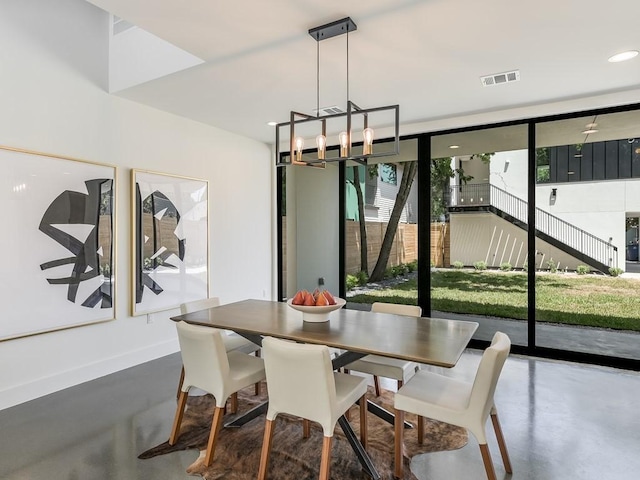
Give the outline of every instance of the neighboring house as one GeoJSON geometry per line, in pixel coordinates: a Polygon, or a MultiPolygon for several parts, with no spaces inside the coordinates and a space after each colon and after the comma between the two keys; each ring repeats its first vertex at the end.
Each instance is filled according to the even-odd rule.
{"type": "MultiPolygon", "coordinates": [[[[561,146],[539,149],[538,162],[538,182],[536,188],[536,227],[539,232],[536,242],[537,257],[535,263],[537,268],[546,268],[550,260],[560,268],[574,269],[582,263],[606,273],[609,267],[624,268],[625,252],[629,234],[625,224],[626,217],[637,217],[640,210],[640,151],[629,147],[635,139],[623,139],[579,145],[561,146]]],[[[450,219],[451,225],[451,261],[461,261],[467,266],[481,260],[494,268],[508,261],[514,268],[522,268],[527,260],[527,175],[528,153],[525,149],[495,153],[487,164],[477,157],[453,157],[452,168],[463,168],[465,174],[474,177],[465,184],[455,177],[451,181],[450,219]]]]}
{"type": "MultiPolygon", "coordinates": [[[[358,166],[360,183],[364,198],[365,206],[365,221],[370,222],[388,222],[393,209],[403,173],[403,164],[379,163],[376,174],[370,175],[369,170],[363,166],[358,166]]],[[[357,199],[355,188],[352,184],[353,178],[353,170],[350,166],[347,170],[347,197],[346,204],[348,220],[359,221],[357,199]]],[[[400,223],[417,223],[417,178],[415,178],[407,201],[401,214],[400,223]]]]}

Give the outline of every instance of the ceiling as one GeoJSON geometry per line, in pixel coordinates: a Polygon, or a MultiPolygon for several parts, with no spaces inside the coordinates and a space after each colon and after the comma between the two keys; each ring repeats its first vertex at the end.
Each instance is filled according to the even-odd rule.
{"type": "MultiPolygon", "coordinates": [[[[93,4],[124,19],[204,60],[200,65],[120,91],[119,96],[270,144],[274,139],[274,127],[266,125],[268,121],[286,122],[291,110],[312,114],[316,106],[316,41],[307,33],[309,29],[350,15],[359,28],[349,35],[349,98],[363,108],[400,104],[401,135],[409,124],[443,121],[456,117],[640,89],[640,56],[625,63],[607,63],[607,57],[624,50],[640,49],[637,24],[638,0],[580,1],[539,0],[532,3],[498,0],[479,2],[472,0],[284,0],[256,1],[168,0],[89,0],[93,4]],[[479,77],[519,69],[521,81],[483,88],[479,77]]],[[[333,106],[346,107],[346,35],[319,42],[320,83],[320,107],[333,106]]]]}

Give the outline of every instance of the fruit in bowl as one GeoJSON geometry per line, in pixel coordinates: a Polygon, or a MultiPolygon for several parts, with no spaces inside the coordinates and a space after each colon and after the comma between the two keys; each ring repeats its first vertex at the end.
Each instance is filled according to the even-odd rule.
{"type": "Polygon", "coordinates": [[[295,296],[286,302],[293,309],[302,312],[303,320],[307,322],[325,322],[329,320],[329,315],[332,311],[340,309],[346,304],[346,300],[335,297],[327,290],[320,291],[318,288],[313,293],[303,290],[298,291],[295,296]]]}
{"type": "Polygon", "coordinates": [[[319,306],[336,305],[335,297],[327,290],[321,290],[317,289],[312,293],[305,290],[300,290],[296,293],[291,302],[294,305],[319,306]]]}

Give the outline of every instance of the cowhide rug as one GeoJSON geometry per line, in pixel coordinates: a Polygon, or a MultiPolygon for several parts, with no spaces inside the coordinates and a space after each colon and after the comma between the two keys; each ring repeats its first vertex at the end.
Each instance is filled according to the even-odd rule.
{"type": "MultiPolygon", "coordinates": [[[[265,419],[264,414],[240,428],[222,428],[219,437],[212,465],[205,468],[203,460],[211,424],[214,400],[211,395],[189,397],[181,428],[180,436],[176,445],[170,446],[165,442],[140,454],[139,459],[149,459],[155,456],[188,449],[200,449],[200,457],[187,469],[187,473],[200,476],[207,480],[254,480],[257,476],[263,437],[265,419]]],[[[319,473],[322,433],[320,426],[312,423],[311,436],[305,440],[302,435],[302,420],[282,414],[277,417],[269,463],[268,478],[274,480],[293,480],[316,479],[319,473]]],[[[464,429],[440,422],[426,419],[424,445],[417,444],[417,428],[405,430],[405,480],[416,480],[409,468],[410,459],[416,454],[462,448],[467,442],[467,433],[464,429]]],[[[394,439],[393,426],[368,413],[368,452],[376,468],[383,479],[392,479],[394,439]]],[[[336,425],[332,447],[330,474],[331,480],[349,480],[369,477],[362,472],[360,464],[345,437],[339,425],[336,425]]],[[[239,415],[266,399],[266,387],[263,383],[260,397],[255,396],[253,386],[239,392],[239,415]]],[[[392,411],[393,392],[385,391],[377,398],[370,386],[368,394],[369,399],[392,411]]],[[[359,436],[359,417],[358,406],[351,408],[351,426],[359,436]]],[[[416,419],[414,415],[406,414],[406,420],[416,425],[416,419]]],[[[230,421],[234,416],[226,415],[224,422],[230,421]]]]}

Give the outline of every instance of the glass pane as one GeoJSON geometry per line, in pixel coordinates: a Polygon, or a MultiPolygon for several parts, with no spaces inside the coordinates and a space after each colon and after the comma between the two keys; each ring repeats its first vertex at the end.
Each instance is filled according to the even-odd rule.
{"type": "Polygon", "coordinates": [[[432,316],[476,321],[481,324],[474,338],[489,341],[497,330],[508,334],[514,344],[527,345],[527,197],[527,125],[520,125],[436,136],[432,137],[431,181],[431,300],[432,316]]]}
{"type": "Polygon", "coordinates": [[[539,232],[536,242],[536,342],[538,346],[588,353],[638,359],[640,355],[637,332],[640,328],[640,266],[638,262],[638,218],[640,214],[640,111],[627,112],[577,118],[538,124],[536,129],[538,169],[536,192],[536,226],[539,232]]]}
{"type": "Polygon", "coordinates": [[[398,303],[417,305],[417,140],[402,140],[399,155],[370,160],[366,166],[353,162],[347,162],[345,191],[346,195],[346,276],[348,308],[369,309],[372,302],[398,303]]]}

